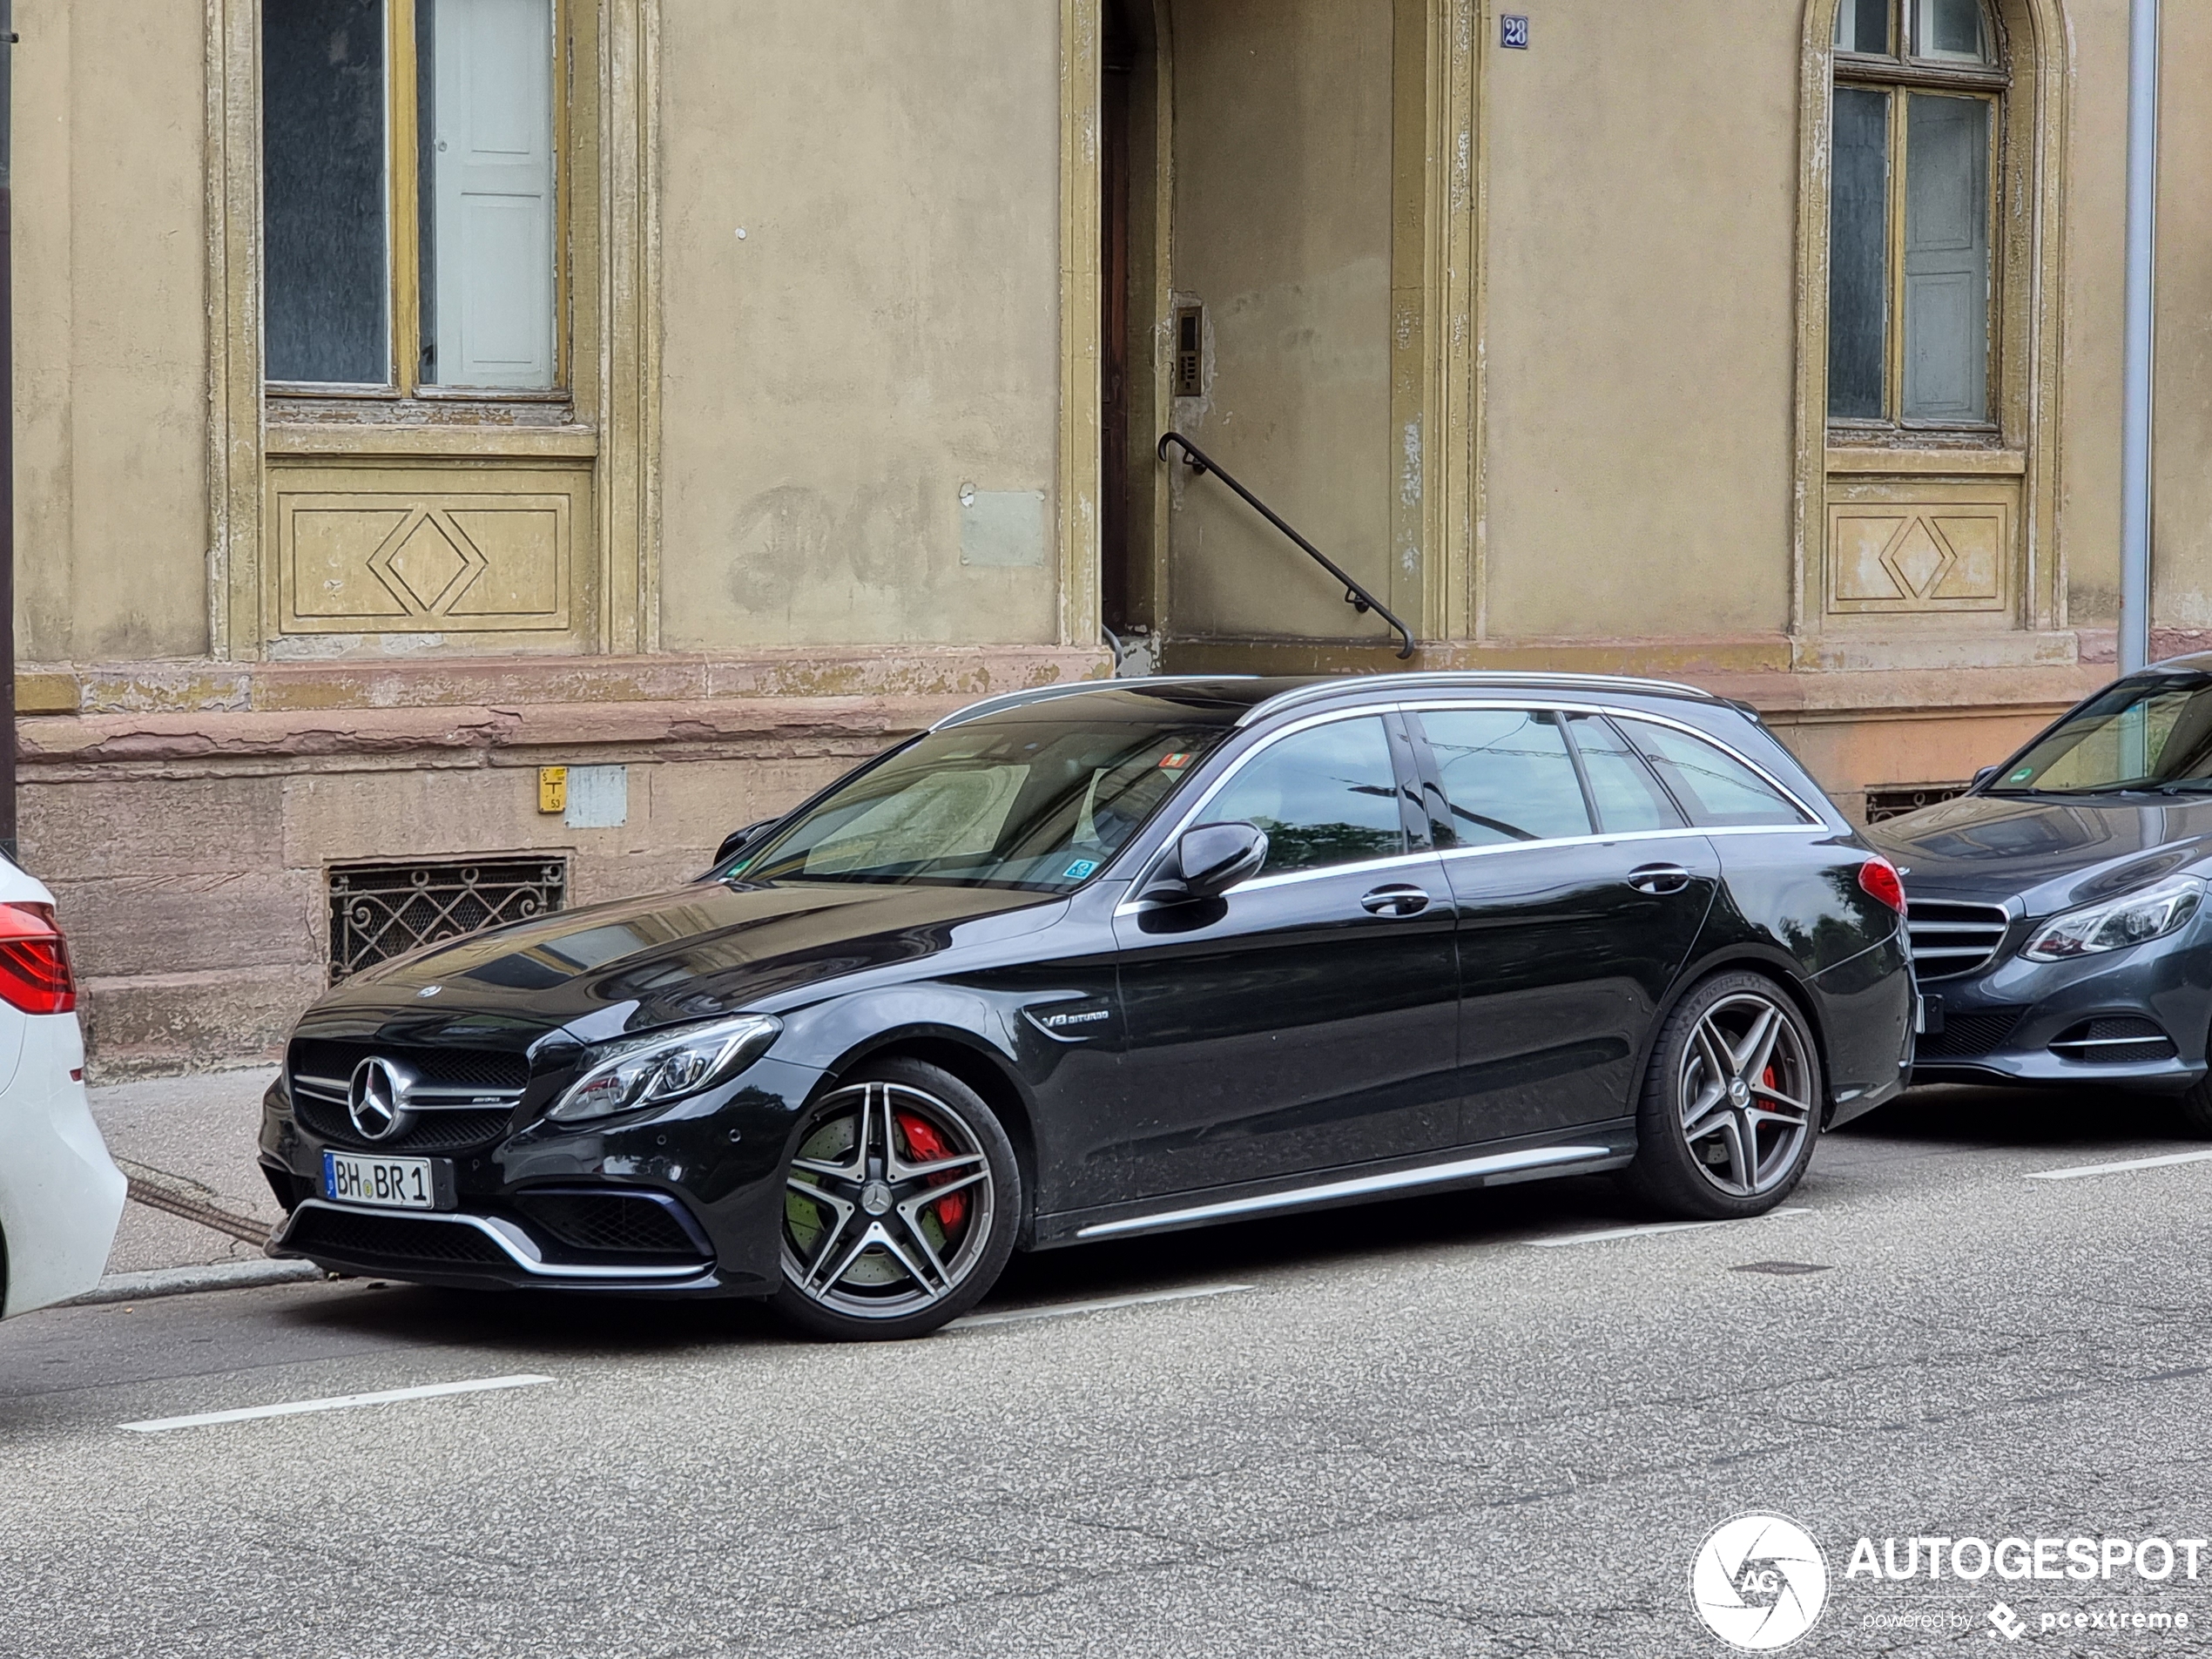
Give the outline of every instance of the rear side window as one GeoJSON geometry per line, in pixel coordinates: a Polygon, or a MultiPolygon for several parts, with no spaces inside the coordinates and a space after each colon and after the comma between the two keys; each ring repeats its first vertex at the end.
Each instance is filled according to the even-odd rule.
{"type": "Polygon", "coordinates": [[[1470,846],[1585,836],[1592,833],[1589,814],[1558,717],[1548,711],[1426,710],[1419,718],[1440,773],[1457,845],[1470,846]]]}
{"type": "Polygon", "coordinates": [[[1803,826],[1808,818],[1752,770],[1712,744],[1677,730],[1638,720],[1623,721],[1623,728],[1649,760],[1696,826],[1803,826]]]}
{"type": "Polygon", "coordinates": [[[1328,723],[1285,738],[1259,752],[1238,772],[1204,811],[1204,822],[1252,822],[1269,835],[1269,852],[1262,873],[1315,868],[1399,855],[1406,850],[1397,778],[1385,728],[1379,718],[1362,717],[1328,723]]]}
{"type": "Polygon", "coordinates": [[[1602,833],[1615,834],[1681,828],[1683,821],[1647,765],[1610,722],[1595,715],[1569,715],[1568,725],[1583,765],[1602,833]]]}

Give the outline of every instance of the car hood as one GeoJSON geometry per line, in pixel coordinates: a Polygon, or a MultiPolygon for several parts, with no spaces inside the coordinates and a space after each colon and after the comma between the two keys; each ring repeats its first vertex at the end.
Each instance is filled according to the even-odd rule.
{"type": "Polygon", "coordinates": [[[2044,914],[2123,893],[2212,857],[2212,800],[2161,799],[2145,795],[2127,795],[2091,800],[1967,796],[1871,827],[1867,838],[1900,867],[1908,894],[2000,902],[2020,896],[2029,915],[2044,914]]]}
{"type": "Polygon", "coordinates": [[[1045,927],[1067,908],[1065,898],[1037,893],[947,887],[813,884],[784,886],[706,881],[666,894],[569,911],[467,937],[368,969],[327,995],[301,1021],[303,1035],[525,1050],[555,1030],[583,1043],[742,1009],[774,1008],[807,1001],[810,988],[876,970],[908,968],[960,944],[974,944],[1045,927]]]}

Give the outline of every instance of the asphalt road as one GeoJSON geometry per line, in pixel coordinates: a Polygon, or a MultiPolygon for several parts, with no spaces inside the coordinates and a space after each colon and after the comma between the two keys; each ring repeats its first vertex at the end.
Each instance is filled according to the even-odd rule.
{"type": "Polygon", "coordinates": [[[1794,1653],[1988,1653],[1995,1603],[2013,1608],[2021,1653],[2193,1653],[2212,1645],[2212,1548],[2199,1580],[1894,1581],[1846,1571],[1858,1540],[2154,1537],[2212,1536],[2205,1426],[2212,1418],[2212,1160],[2049,1180],[2035,1173],[2195,1151],[2162,1112],[2122,1101],[1947,1091],[1915,1097],[1827,1142],[1788,1214],[1737,1225],[1588,1239],[1637,1223],[1599,1181],[1539,1184],[1061,1253],[1022,1262],[983,1312],[995,1317],[911,1345],[828,1347],[792,1342],[752,1309],[465,1296],[345,1281],[45,1312],[0,1327],[0,1655],[201,1656],[1242,1655],[1721,1655],[1689,1602],[1689,1568],[1703,1538],[1740,1511],[1770,1511],[1804,1524],[1827,1557],[1826,1608],[1794,1653]],[[181,1415],[522,1374],[543,1383],[146,1433],[123,1425],[181,1415]],[[2191,1629],[2074,1631],[2057,1619],[2187,1615],[2191,1629]],[[1074,1313],[1065,1305],[1245,1286],[1074,1313]]]}

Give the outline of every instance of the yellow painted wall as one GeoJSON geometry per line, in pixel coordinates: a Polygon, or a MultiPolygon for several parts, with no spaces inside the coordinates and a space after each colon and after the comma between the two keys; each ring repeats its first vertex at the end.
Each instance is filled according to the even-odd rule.
{"type": "MultiPolygon", "coordinates": [[[[2074,627],[2110,628],[2116,624],[2119,599],[2120,485],[2129,12],[2128,0],[2067,0],[2065,9],[2073,45],[2074,114],[2066,186],[2065,327],[2066,368],[2061,406],[2060,533],[2069,588],[2069,620],[2074,627]]],[[[2164,117],[2170,131],[2190,118],[2178,107],[2192,79],[2202,83],[2202,63],[2168,57],[2164,117]]],[[[2162,226],[2161,303],[2170,303],[2182,242],[2170,222],[2162,226]]],[[[2169,163],[2164,180],[2168,205],[2183,194],[2202,194],[2193,167],[2185,160],[2169,163]]],[[[2181,375],[2162,364],[2159,388],[2162,408],[2174,411],[2196,401],[2181,375]]],[[[2181,7],[2162,8],[2168,51],[2188,27],[2181,7]]],[[[2158,435],[2161,450],[2169,453],[2174,432],[2162,420],[2158,435]]]]}
{"type": "MultiPolygon", "coordinates": [[[[1175,423],[1363,583],[1387,595],[1392,469],[1390,382],[1392,7],[1388,0],[1177,0],[1173,9],[1173,281],[1177,302],[1204,304],[1208,334],[1204,399],[1177,402],[1175,423]]],[[[1170,617],[1176,632],[1345,636],[1375,630],[1341,604],[1341,589],[1218,484],[1178,469],[1170,536],[1170,617]]],[[[1148,450],[1136,449],[1132,467],[1155,465],[1148,450]]]]}
{"type": "Polygon", "coordinates": [[[1055,633],[1059,46],[1057,8],[1032,0],[663,0],[660,184],[664,192],[663,641],[673,650],[719,650],[812,643],[1047,641],[1055,633]]]}
{"type": "Polygon", "coordinates": [[[1488,632],[1497,636],[1656,635],[1781,630],[1788,624],[1792,539],[1794,299],[1801,8],[1755,0],[1624,6],[1616,0],[1542,0],[1531,5],[1531,50],[1494,51],[1488,76],[1488,632]]]}
{"type": "Polygon", "coordinates": [[[176,658],[204,652],[207,639],[206,373],[204,25],[200,7],[132,0],[76,0],[17,7],[13,140],[17,459],[17,650],[29,660],[176,658]]]}
{"type": "MultiPolygon", "coordinates": [[[[2203,96],[2205,64],[2212,62],[2212,10],[2183,3],[2162,8],[2161,166],[2157,300],[2160,312],[2154,544],[2155,617],[2161,626],[2212,629],[2212,198],[2200,159],[2212,145],[2212,99],[2203,96]]],[[[2119,285],[2114,283],[2100,332],[2117,344],[2121,321],[2119,285]]],[[[2117,507],[2112,529],[2091,557],[2106,549],[2117,578],[2117,507]]],[[[2094,0],[2098,9],[2114,11],[2114,36],[2124,42],[2124,12],[2107,0],[2094,0]]],[[[2110,464],[2117,464],[2116,439],[2110,464]]]]}

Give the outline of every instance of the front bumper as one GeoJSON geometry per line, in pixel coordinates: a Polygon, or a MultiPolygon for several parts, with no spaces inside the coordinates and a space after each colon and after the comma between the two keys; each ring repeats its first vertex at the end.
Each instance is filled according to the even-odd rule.
{"type": "MultiPolygon", "coordinates": [[[[448,1158],[452,1208],[423,1211],[333,1202],[320,1191],[324,1150],[374,1157],[379,1149],[318,1133],[294,1111],[281,1080],[266,1096],[260,1158],[290,1213],[269,1244],[270,1255],[303,1258],[341,1272],[467,1288],[553,1288],[672,1296],[765,1296],[780,1278],[781,1174],[792,1130],[819,1073],[764,1058],[728,1084],[643,1118],[576,1130],[537,1119],[536,1088],[514,1116],[522,1125],[485,1147],[455,1149],[448,1158]],[[605,1237],[603,1224],[550,1220],[554,1206],[610,1199],[664,1217],[658,1238],[644,1241],[605,1237]]],[[[418,1156],[395,1146],[392,1156],[418,1156]]]]}
{"type": "Polygon", "coordinates": [[[2054,963],[2030,962],[2017,954],[2019,925],[1995,967],[1976,975],[1932,980],[1921,987],[1929,1004],[1928,1029],[1920,1035],[1913,1072],[1914,1082],[1993,1082],[2103,1086],[2159,1093],[2181,1093],[2208,1076],[2207,1042],[2212,1032],[2212,944],[2202,922],[2170,937],[2117,953],[2054,963]],[[2095,1022],[2148,1022],[2165,1044],[2112,1042],[2101,1048],[2078,1040],[2095,1022]]]}

